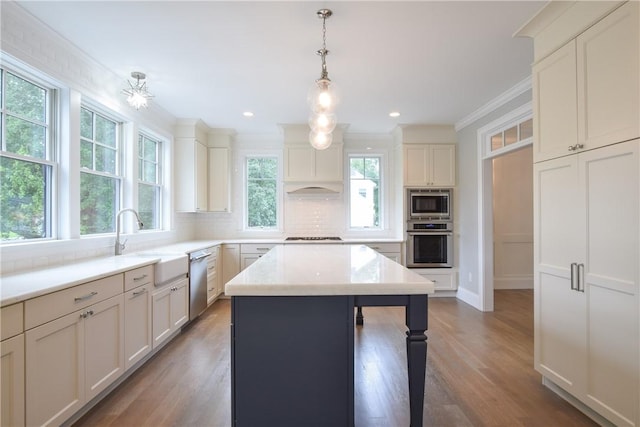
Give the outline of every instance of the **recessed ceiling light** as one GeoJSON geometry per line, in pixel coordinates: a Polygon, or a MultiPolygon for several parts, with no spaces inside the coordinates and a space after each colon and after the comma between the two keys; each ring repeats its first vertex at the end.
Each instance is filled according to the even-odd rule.
{"type": "Polygon", "coordinates": [[[244,117],[249,117],[249,118],[254,116],[254,113],[250,111],[247,111],[243,112],[243,114],[244,117]]]}
{"type": "Polygon", "coordinates": [[[396,111],[394,111],[389,113],[389,116],[395,118],[400,116],[400,113],[396,111]]]}

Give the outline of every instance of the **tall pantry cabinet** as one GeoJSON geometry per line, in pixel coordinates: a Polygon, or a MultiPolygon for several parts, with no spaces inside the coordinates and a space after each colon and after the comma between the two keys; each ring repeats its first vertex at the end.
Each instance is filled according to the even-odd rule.
{"type": "Polygon", "coordinates": [[[552,2],[519,31],[521,35],[534,37],[535,62],[533,68],[534,126],[534,284],[535,366],[549,386],[595,418],[601,417],[618,426],[638,426],[640,422],[640,285],[640,43],[638,2],[552,2]]]}

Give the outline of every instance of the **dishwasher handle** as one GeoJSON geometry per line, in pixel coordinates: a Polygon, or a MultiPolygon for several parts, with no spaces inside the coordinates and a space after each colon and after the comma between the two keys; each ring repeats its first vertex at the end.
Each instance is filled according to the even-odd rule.
{"type": "Polygon", "coordinates": [[[191,258],[191,262],[196,262],[206,258],[212,255],[211,253],[207,252],[204,253],[193,258],[191,258]]]}

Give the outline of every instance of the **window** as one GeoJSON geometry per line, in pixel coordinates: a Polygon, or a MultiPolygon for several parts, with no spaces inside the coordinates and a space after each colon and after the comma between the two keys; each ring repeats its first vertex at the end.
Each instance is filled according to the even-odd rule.
{"type": "Polygon", "coordinates": [[[278,223],[277,185],[278,169],[278,159],[274,157],[247,157],[246,162],[247,189],[246,193],[247,197],[246,203],[247,209],[247,228],[276,228],[278,223]]]}
{"type": "Polygon", "coordinates": [[[350,228],[380,228],[380,181],[381,157],[350,156],[349,160],[350,180],[350,228]]]}
{"type": "Polygon", "coordinates": [[[529,117],[506,129],[491,135],[490,140],[491,151],[499,150],[505,147],[531,138],[533,134],[533,128],[532,119],[529,117]]]}
{"type": "Polygon", "coordinates": [[[161,168],[161,164],[162,142],[140,133],[138,143],[138,210],[140,217],[145,229],[161,229],[161,197],[162,191],[161,168]]]}
{"type": "Polygon", "coordinates": [[[120,128],[119,123],[93,111],[83,107],[80,116],[81,132],[80,163],[81,168],[80,179],[80,235],[115,232],[115,217],[119,209],[121,197],[121,188],[119,138],[120,128]]]}
{"type": "Polygon", "coordinates": [[[53,184],[55,167],[53,151],[52,130],[52,106],[53,90],[44,87],[25,77],[22,77],[0,68],[0,128],[1,138],[0,161],[0,237],[3,242],[45,238],[52,238],[53,184]]]}

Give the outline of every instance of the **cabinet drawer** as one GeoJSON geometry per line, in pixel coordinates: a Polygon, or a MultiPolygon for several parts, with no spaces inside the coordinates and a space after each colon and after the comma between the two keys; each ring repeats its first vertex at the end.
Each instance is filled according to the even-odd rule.
{"type": "Polygon", "coordinates": [[[399,243],[367,243],[366,245],[372,249],[382,253],[390,252],[391,253],[397,253],[401,252],[401,244],[399,243]]]}
{"type": "Polygon", "coordinates": [[[272,243],[264,243],[260,244],[241,244],[241,253],[244,254],[248,253],[255,254],[264,254],[277,245],[278,244],[272,243]]]}
{"type": "Polygon", "coordinates": [[[3,340],[22,333],[24,330],[23,303],[19,303],[0,308],[0,316],[1,328],[0,339],[3,340]]]}
{"type": "Polygon", "coordinates": [[[119,294],[123,293],[123,274],[118,274],[77,286],[49,294],[26,301],[25,306],[25,329],[30,329],[70,313],[119,294]]]}
{"type": "Polygon", "coordinates": [[[154,285],[154,266],[152,265],[147,266],[125,272],[124,275],[124,291],[126,292],[130,290],[139,286],[146,285],[154,285]]]}

